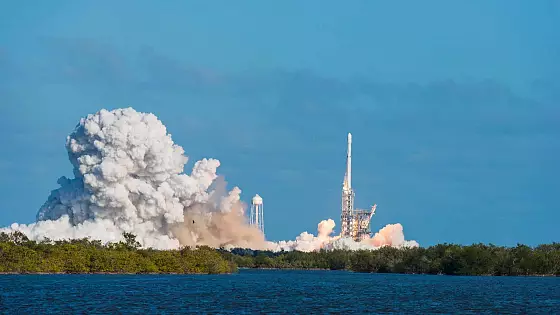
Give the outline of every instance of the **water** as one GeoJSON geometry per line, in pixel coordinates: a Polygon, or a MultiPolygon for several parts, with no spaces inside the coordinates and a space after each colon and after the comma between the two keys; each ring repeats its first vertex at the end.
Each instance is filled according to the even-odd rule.
{"type": "Polygon", "coordinates": [[[286,313],[290,314],[331,313],[449,313],[554,314],[560,313],[560,278],[520,277],[464,277],[382,274],[362,274],[338,271],[305,271],[241,270],[240,274],[228,275],[5,275],[0,276],[0,312],[9,314],[88,313],[159,313],[166,314],[189,313],[235,314],[254,313],[286,313]]]}

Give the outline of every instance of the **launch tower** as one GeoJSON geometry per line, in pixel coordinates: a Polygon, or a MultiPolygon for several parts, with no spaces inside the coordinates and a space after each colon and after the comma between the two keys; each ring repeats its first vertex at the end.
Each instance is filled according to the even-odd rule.
{"type": "Polygon", "coordinates": [[[356,241],[358,241],[370,235],[370,221],[376,209],[376,204],[369,210],[354,209],[354,199],[355,195],[351,185],[351,155],[352,135],[348,132],[347,143],[347,150],[346,171],[343,184],[342,193],[341,229],[341,237],[350,237],[356,241]]]}
{"type": "Polygon", "coordinates": [[[263,203],[263,199],[257,193],[252,199],[251,209],[250,214],[250,225],[257,227],[264,235],[264,226],[263,203]]]}

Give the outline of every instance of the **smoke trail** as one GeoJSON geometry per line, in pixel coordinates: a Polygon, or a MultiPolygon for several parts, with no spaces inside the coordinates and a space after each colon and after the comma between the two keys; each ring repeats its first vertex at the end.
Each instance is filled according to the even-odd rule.
{"type": "Polygon", "coordinates": [[[225,181],[215,173],[221,162],[214,159],[204,159],[196,162],[189,176],[183,173],[187,158],[182,147],[174,144],[164,125],[152,114],[140,113],[131,108],[110,111],[104,110],[81,119],[73,132],[67,137],[66,146],[75,178],[62,177],[58,179],[59,188],[52,192],[37,214],[37,222],[29,225],[15,223],[0,232],[21,231],[31,239],[38,240],[49,239],[54,240],[84,238],[88,237],[106,242],[121,241],[123,232],[134,233],[142,246],[163,249],[173,249],[182,246],[204,245],[229,248],[236,247],[257,249],[315,251],[324,248],[369,249],[385,246],[418,246],[417,242],[404,240],[403,230],[401,224],[389,225],[382,229],[371,238],[358,243],[350,240],[331,235],[336,224],[331,218],[318,223],[318,237],[304,231],[293,241],[267,242],[260,230],[247,224],[245,214],[246,205],[239,200],[241,191],[237,186],[228,192],[225,181]]]}

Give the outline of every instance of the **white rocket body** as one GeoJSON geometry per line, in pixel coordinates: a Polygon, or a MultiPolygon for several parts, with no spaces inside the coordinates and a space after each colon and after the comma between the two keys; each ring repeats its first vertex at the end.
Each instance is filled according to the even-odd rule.
{"type": "Polygon", "coordinates": [[[351,190],[352,187],[351,182],[351,153],[352,137],[351,133],[348,133],[347,144],[347,161],[346,180],[346,185],[345,189],[350,190],[351,190]]]}

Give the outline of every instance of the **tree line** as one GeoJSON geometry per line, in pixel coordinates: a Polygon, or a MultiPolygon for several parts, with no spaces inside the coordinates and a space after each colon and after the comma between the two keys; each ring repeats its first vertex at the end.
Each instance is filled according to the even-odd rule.
{"type": "Polygon", "coordinates": [[[17,231],[9,234],[0,232],[0,273],[135,273],[219,274],[236,272],[238,267],[249,268],[308,269],[347,270],[357,272],[422,274],[515,276],[526,275],[549,275],[560,276],[560,243],[545,244],[534,247],[519,244],[515,247],[502,247],[493,245],[477,244],[466,246],[451,244],[441,244],[425,248],[401,248],[385,247],[375,250],[350,251],[346,250],[322,250],[315,252],[284,251],[278,252],[253,250],[236,248],[231,250],[215,249],[205,246],[199,246],[195,248],[186,247],[176,250],[142,249],[133,234],[124,233],[122,242],[103,244],[98,240],[81,239],[58,241],[45,240],[38,242],[30,240],[22,233],[17,231]]]}
{"type": "Polygon", "coordinates": [[[553,243],[538,246],[534,248],[520,244],[515,247],[501,247],[493,245],[477,244],[466,246],[451,244],[441,244],[425,248],[401,248],[385,247],[375,250],[350,251],[346,250],[323,250],[316,252],[283,252],[257,251],[246,249],[234,249],[230,251],[220,250],[224,258],[240,267],[251,268],[311,269],[346,270],[357,272],[380,273],[465,275],[490,275],[497,276],[560,275],[560,243],[553,243]]]}
{"type": "Polygon", "coordinates": [[[0,232],[0,273],[131,273],[138,274],[149,273],[214,274],[231,273],[236,271],[237,267],[228,261],[216,250],[205,246],[194,248],[185,247],[179,250],[165,250],[141,249],[134,235],[124,232],[124,241],[116,243],[103,244],[99,241],[86,239],[81,239],[58,241],[45,240],[40,242],[31,241],[22,233],[17,231],[9,234],[0,232]]]}

